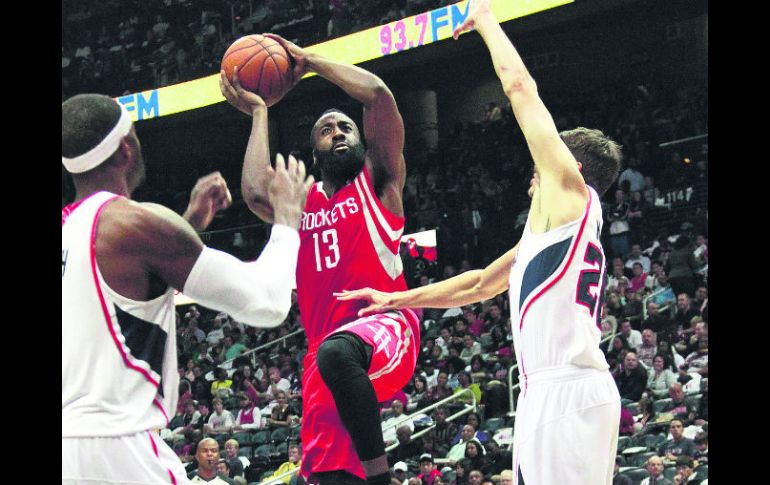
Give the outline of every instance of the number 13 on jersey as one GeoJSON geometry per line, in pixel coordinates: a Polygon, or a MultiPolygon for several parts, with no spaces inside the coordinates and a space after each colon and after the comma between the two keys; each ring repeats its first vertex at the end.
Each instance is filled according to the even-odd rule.
{"type": "Polygon", "coordinates": [[[325,269],[330,269],[336,267],[339,262],[340,256],[337,233],[336,229],[329,229],[319,233],[313,233],[312,235],[314,242],[316,269],[319,272],[325,269]]]}

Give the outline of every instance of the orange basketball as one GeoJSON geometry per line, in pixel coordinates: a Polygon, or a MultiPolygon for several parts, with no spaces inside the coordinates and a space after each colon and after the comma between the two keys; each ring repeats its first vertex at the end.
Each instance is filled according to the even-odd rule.
{"type": "Polygon", "coordinates": [[[234,69],[237,65],[239,82],[244,89],[254,92],[263,98],[267,106],[271,106],[281,99],[291,87],[293,82],[292,65],[289,53],[274,39],[258,34],[241,37],[228,48],[223,57],[221,64],[227,78],[232,82],[234,69]]]}

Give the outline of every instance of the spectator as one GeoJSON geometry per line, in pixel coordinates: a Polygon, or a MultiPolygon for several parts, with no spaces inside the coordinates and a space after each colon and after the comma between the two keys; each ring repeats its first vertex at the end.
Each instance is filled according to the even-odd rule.
{"type": "Polygon", "coordinates": [[[283,391],[278,391],[275,395],[276,403],[272,408],[270,417],[265,420],[270,429],[274,429],[283,427],[286,428],[299,421],[298,417],[293,415],[288,402],[287,392],[283,391]]]}
{"type": "Polygon", "coordinates": [[[674,461],[681,455],[692,457],[696,450],[695,444],[691,439],[684,437],[683,433],[684,429],[684,421],[678,418],[674,418],[670,423],[670,433],[672,438],[661,444],[658,450],[658,456],[664,457],[667,461],[674,461]]]}
{"type": "Polygon", "coordinates": [[[452,342],[452,337],[450,329],[447,327],[442,327],[440,331],[440,336],[435,339],[435,345],[441,348],[442,354],[440,354],[444,357],[448,356],[448,347],[452,342]]]}
{"type": "Polygon", "coordinates": [[[648,396],[643,396],[638,403],[638,410],[639,414],[635,417],[636,422],[634,426],[636,436],[637,435],[644,435],[649,431],[650,425],[655,424],[656,413],[653,407],[653,398],[648,396]]]}
{"type": "MultiPolygon", "coordinates": [[[[457,372],[458,385],[454,390],[453,394],[457,395],[468,389],[470,390],[475,398],[475,403],[481,403],[482,397],[482,392],[478,384],[474,383],[470,374],[463,370],[457,372]]],[[[460,396],[458,396],[456,402],[464,404],[473,404],[473,397],[466,392],[460,396]]]]}
{"type": "Polygon", "coordinates": [[[224,459],[228,465],[229,471],[228,477],[232,478],[239,477],[244,477],[244,469],[250,465],[250,460],[244,456],[239,456],[240,445],[237,440],[231,438],[224,442],[225,454],[224,459]]]}
{"type": "Polygon", "coordinates": [[[615,202],[607,212],[607,219],[610,224],[609,230],[610,236],[610,247],[613,255],[623,257],[629,252],[629,244],[630,226],[628,222],[629,203],[625,201],[625,193],[619,189],[615,191],[615,202]]]}
{"type": "Polygon", "coordinates": [[[658,293],[651,297],[650,300],[656,303],[660,307],[671,305],[676,301],[676,297],[674,291],[669,282],[667,273],[665,270],[661,270],[657,278],[658,284],[659,286],[658,293]]]}
{"type": "MultiPolygon", "coordinates": [[[[477,468],[473,468],[470,472],[468,476],[468,485],[481,485],[484,478],[483,473],[477,468]]],[[[471,444],[473,443],[468,443],[471,444]]]]}
{"type": "Polygon", "coordinates": [[[192,472],[188,476],[192,483],[205,483],[211,485],[236,485],[236,482],[226,476],[219,473],[218,468],[220,459],[219,444],[212,438],[204,438],[198,443],[195,457],[198,465],[197,469],[192,472]]]}
{"type": "Polygon", "coordinates": [[[213,328],[209,331],[206,337],[206,341],[210,344],[208,345],[212,347],[218,344],[222,340],[224,339],[224,332],[222,327],[223,323],[223,318],[218,315],[212,320],[212,324],[213,328]]]}
{"type": "Polygon", "coordinates": [[[443,371],[438,374],[437,378],[437,382],[435,386],[429,388],[428,395],[428,400],[430,403],[434,403],[452,395],[453,393],[452,389],[448,385],[448,376],[447,372],[443,371]]]}
{"type": "MultiPolygon", "coordinates": [[[[450,483],[453,485],[467,485],[469,482],[470,464],[468,460],[464,458],[462,458],[455,462],[449,462],[454,463],[455,471],[455,479],[450,483]]],[[[463,453],[464,451],[464,444],[463,446],[463,453]]]]}
{"type": "Polygon", "coordinates": [[[708,299],[708,291],[707,287],[701,285],[696,289],[694,298],[691,302],[691,307],[695,309],[699,314],[702,314],[708,299]]]}
{"type": "Polygon", "coordinates": [[[651,269],[649,273],[647,279],[645,283],[645,288],[651,292],[654,292],[661,288],[660,284],[658,280],[658,276],[663,269],[663,265],[659,260],[655,260],[651,262],[651,269]]]}
{"type": "Polygon", "coordinates": [[[633,156],[628,159],[627,168],[620,173],[618,180],[618,186],[623,187],[624,182],[628,182],[629,187],[628,192],[642,191],[645,187],[645,178],[638,169],[639,163],[637,159],[633,156]]]}
{"type": "Polygon", "coordinates": [[[470,376],[473,382],[481,383],[480,386],[488,381],[492,376],[481,354],[477,354],[471,358],[470,369],[470,376]]]}
{"type": "MultiPolygon", "coordinates": [[[[631,199],[629,203],[629,207],[628,218],[631,231],[631,238],[635,241],[643,241],[647,239],[647,235],[645,229],[645,214],[648,214],[651,207],[650,201],[646,200],[643,191],[633,191],[631,194],[631,199]]],[[[649,264],[645,267],[645,272],[649,272],[650,269],[649,264]]]]}
{"type": "Polygon", "coordinates": [[[640,485],[671,485],[671,482],[663,475],[664,465],[662,459],[658,456],[652,456],[646,461],[645,468],[650,475],[641,481],[640,485]]]}
{"type": "Polygon", "coordinates": [[[620,462],[620,457],[616,457],[613,472],[613,476],[612,485],[633,485],[633,480],[627,476],[619,474],[620,462]]]}
{"type": "Polygon", "coordinates": [[[623,308],[621,319],[626,319],[630,321],[633,329],[641,330],[642,321],[644,317],[643,312],[643,304],[642,302],[645,292],[644,288],[638,291],[634,291],[626,290],[626,302],[623,308]]]}
{"type": "Polygon", "coordinates": [[[638,360],[635,351],[630,351],[626,353],[622,370],[616,378],[616,381],[621,398],[629,399],[636,403],[641,397],[647,385],[647,372],[643,367],[638,365],[638,360]]]}
{"type": "Polygon", "coordinates": [[[634,263],[639,263],[642,265],[643,273],[648,274],[651,270],[651,263],[650,258],[642,253],[641,246],[639,243],[633,243],[631,246],[631,250],[629,255],[625,262],[624,267],[629,270],[633,270],[634,263]]]}
{"type": "Polygon", "coordinates": [[[642,338],[642,343],[636,349],[637,355],[640,362],[644,365],[647,370],[653,367],[653,359],[657,353],[657,335],[651,329],[647,328],[641,332],[642,338]]]}
{"type": "MultiPolygon", "coordinates": [[[[634,417],[631,412],[626,407],[621,406],[619,433],[620,436],[630,436],[634,434],[635,430],[635,422],[634,417]]],[[[642,397],[640,400],[645,398],[642,397]]]]}
{"type": "Polygon", "coordinates": [[[622,320],[620,324],[620,335],[624,336],[628,344],[632,349],[636,349],[643,343],[642,338],[641,332],[632,328],[630,320],[622,320]]]}
{"type": "Polygon", "coordinates": [[[505,469],[507,470],[503,470],[500,474],[500,485],[512,485],[513,483],[513,471],[510,469],[505,469]]]}
{"type": "Polygon", "coordinates": [[[234,342],[232,336],[225,336],[223,340],[225,351],[225,357],[226,361],[230,361],[234,359],[244,353],[249,348],[238,340],[234,342]]]}
{"type": "Polygon", "coordinates": [[[657,303],[651,299],[647,301],[647,318],[642,323],[642,329],[651,329],[656,335],[659,343],[663,341],[671,342],[676,328],[675,323],[664,314],[660,314],[658,302],[657,303]]]}
{"type": "Polygon", "coordinates": [[[695,290],[695,271],[699,270],[699,265],[695,259],[692,249],[690,246],[690,239],[682,233],[673,244],[673,250],[669,257],[666,268],[666,272],[669,278],[673,290],[676,294],[685,293],[689,295],[693,295],[695,290]]]}
{"type": "Polygon", "coordinates": [[[677,297],[677,301],[675,310],[673,314],[673,319],[679,330],[685,331],[689,330],[692,319],[700,316],[699,312],[691,307],[691,303],[689,295],[686,293],[680,293],[677,297]]]}
{"type": "Polygon", "coordinates": [[[394,400],[391,405],[392,416],[382,422],[383,438],[386,446],[396,442],[397,438],[397,429],[402,425],[406,425],[412,431],[414,431],[414,423],[408,416],[404,414],[404,404],[398,400],[394,400]]]}
{"type": "Polygon", "coordinates": [[[211,395],[220,398],[227,398],[233,395],[232,380],[228,378],[228,373],[226,369],[222,368],[218,368],[214,370],[215,378],[210,387],[211,395]]]}
{"type": "Polygon", "coordinates": [[[611,316],[617,319],[621,319],[623,314],[623,305],[620,294],[615,290],[610,290],[607,294],[606,302],[605,307],[605,313],[607,316],[611,316]]]}
{"type": "Polygon", "coordinates": [[[694,442],[696,446],[696,450],[692,457],[697,461],[697,466],[703,465],[708,463],[708,432],[699,432],[694,439],[694,442]]]}
{"type": "Polygon", "coordinates": [[[467,442],[474,438],[476,430],[471,424],[465,424],[462,428],[461,437],[460,441],[456,444],[452,446],[446,456],[447,459],[450,464],[454,464],[465,457],[465,446],[467,442]]]}
{"type": "Polygon", "coordinates": [[[425,407],[424,400],[426,399],[428,390],[426,378],[421,375],[413,375],[413,391],[408,397],[406,409],[409,413],[415,410],[419,407],[425,407]]]}
{"type": "Polygon", "coordinates": [[[476,341],[476,340],[473,334],[469,332],[463,336],[463,344],[464,346],[462,351],[460,354],[460,358],[464,361],[466,365],[470,364],[472,357],[476,355],[480,355],[482,353],[482,349],[480,343],[476,341]]]}
{"type": "Polygon", "coordinates": [[[392,463],[399,461],[412,461],[425,452],[421,438],[412,439],[413,428],[410,428],[407,424],[402,424],[396,429],[396,434],[398,445],[396,449],[391,452],[388,461],[392,463]]]}
{"type": "Polygon", "coordinates": [[[705,374],[707,377],[708,355],[708,335],[703,334],[698,341],[698,349],[685,357],[685,361],[680,370],[689,374],[698,373],[702,376],[705,374]]]}
{"type": "Polygon", "coordinates": [[[427,453],[421,455],[419,460],[420,472],[417,476],[423,485],[434,485],[436,477],[442,475],[440,471],[435,466],[433,460],[433,456],[427,453]]]}
{"type": "MultiPolygon", "coordinates": [[[[288,461],[281,464],[273,474],[265,479],[266,481],[272,478],[276,478],[292,470],[297,470],[301,465],[301,449],[299,445],[295,443],[291,443],[288,447],[288,461]]],[[[292,475],[289,475],[280,479],[281,483],[288,484],[291,482],[292,475]]]]}
{"type": "Polygon", "coordinates": [[[393,478],[397,479],[399,484],[406,483],[407,479],[407,475],[408,467],[406,463],[401,460],[393,465],[393,478]]]}
{"type": "MultiPolygon", "coordinates": [[[[471,425],[475,430],[473,437],[482,443],[484,443],[490,438],[489,434],[481,429],[480,420],[479,414],[475,412],[471,412],[466,415],[465,424],[471,425]]],[[[460,442],[462,438],[462,428],[455,436],[452,442],[454,444],[460,442]]]]}
{"type": "Polygon", "coordinates": [[[693,459],[689,456],[684,455],[676,457],[676,468],[677,472],[673,480],[673,485],[697,485],[702,483],[703,481],[694,470],[694,464],[693,459]]]}
{"type": "Polygon", "coordinates": [[[671,413],[677,418],[682,420],[686,424],[691,424],[694,420],[697,414],[696,406],[691,401],[686,399],[685,396],[682,384],[678,383],[673,383],[669,389],[669,396],[671,399],[670,407],[665,410],[671,413]]]}
{"type": "Polygon", "coordinates": [[[653,359],[652,368],[648,373],[647,389],[655,399],[663,398],[669,394],[669,390],[673,384],[677,382],[677,375],[670,368],[668,364],[668,358],[665,354],[657,353],[653,359]]]}
{"type": "Polygon", "coordinates": [[[184,404],[184,412],[179,426],[171,430],[168,439],[174,447],[176,449],[178,445],[182,443],[188,438],[192,441],[192,434],[194,430],[194,422],[197,422],[200,418],[200,412],[196,410],[196,402],[192,399],[187,399],[184,404]]]}
{"type": "Polygon", "coordinates": [[[238,393],[237,397],[240,407],[236,417],[234,431],[252,431],[262,427],[261,413],[258,407],[255,406],[250,396],[246,393],[238,393]]]}
{"type": "Polygon", "coordinates": [[[457,431],[457,425],[453,422],[447,421],[448,411],[446,406],[439,406],[434,412],[433,417],[435,424],[434,428],[430,431],[428,436],[432,439],[436,452],[440,456],[445,456],[451,447],[453,438],[457,431]]]}
{"type": "Polygon", "coordinates": [[[214,413],[210,416],[206,425],[204,425],[204,432],[208,435],[230,435],[232,432],[235,425],[235,420],[230,411],[225,409],[224,408],[222,399],[218,398],[214,398],[212,402],[214,409],[214,413]]]}
{"type": "Polygon", "coordinates": [[[486,476],[493,476],[503,473],[506,468],[510,466],[513,461],[512,451],[505,450],[507,451],[502,451],[497,441],[493,439],[489,439],[484,445],[486,450],[486,462],[484,466],[481,470],[486,476]]]}
{"type": "Polygon", "coordinates": [[[289,381],[281,376],[280,369],[274,366],[269,368],[268,372],[269,376],[269,383],[266,391],[260,395],[262,398],[270,400],[272,404],[275,403],[277,394],[281,391],[287,393],[290,389],[291,385],[289,381]]]}
{"type": "Polygon", "coordinates": [[[611,342],[610,347],[606,354],[606,359],[610,368],[613,373],[617,370],[624,359],[627,352],[632,349],[623,335],[617,333],[611,342]]]}
{"type": "Polygon", "coordinates": [[[645,284],[648,276],[643,270],[643,265],[639,262],[634,262],[632,272],[633,270],[633,275],[630,281],[630,285],[628,289],[629,290],[634,292],[642,290],[645,288],[645,284]]]}

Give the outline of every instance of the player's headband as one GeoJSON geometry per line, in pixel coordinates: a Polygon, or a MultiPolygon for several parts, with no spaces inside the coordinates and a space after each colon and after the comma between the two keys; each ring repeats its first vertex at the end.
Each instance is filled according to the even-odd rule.
{"type": "Polygon", "coordinates": [[[62,155],[62,163],[70,173],[80,173],[85,172],[94,168],[103,162],[108,158],[118,149],[120,142],[130,131],[132,125],[132,121],[125,107],[120,103],[121,114],[120,118],[115,126],[105,138],[94,148],[83,154],[73,158],[67,158],[62,155]]]}

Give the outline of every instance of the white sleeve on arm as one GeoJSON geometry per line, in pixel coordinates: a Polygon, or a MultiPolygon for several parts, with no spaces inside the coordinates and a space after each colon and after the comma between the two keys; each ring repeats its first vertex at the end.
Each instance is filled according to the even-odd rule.
{"type": "Polygon", "coordinates": [[[274,225],[268,242],[256,262],[245,263],[227,253],[211,248],[205,247],[191,270],[183,289],[183,293],[206,307],[226,312],[231,315],[234,319],[256,327],[274,327],[280,325],[287,316],[291,305],[291,293],[294,285],[300,239],[296,230],[284,225],[274,225]]]}

